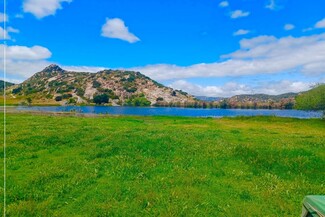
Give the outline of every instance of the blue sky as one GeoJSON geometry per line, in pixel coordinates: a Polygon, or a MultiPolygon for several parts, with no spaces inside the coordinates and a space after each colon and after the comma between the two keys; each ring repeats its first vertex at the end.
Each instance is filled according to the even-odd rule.
{"type": "MultiPolygon", "coordinates": [[[[262,93],[274,94],[303,91],[316,82],[325,82],[325,1],[283,0],[154,0],[112,0],[108,1],[92,0],[23,0],[7,1],[6,14],[0,13],[2,48],[6,47],[7,57],[6,79],[10,81],[21,82],[50,63],[55,63],[68,70],[95,72],[104,68],[116,68],[137,70],[166,85],[187,91],[193,95],[224,96],[248,93],[262,93]]],[[[0,70],[3,77],[4,71],[0,70]]]]}

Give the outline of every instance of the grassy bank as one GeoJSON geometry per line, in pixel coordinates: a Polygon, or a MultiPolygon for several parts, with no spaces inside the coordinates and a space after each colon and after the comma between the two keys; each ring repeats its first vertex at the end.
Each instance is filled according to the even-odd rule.
{"type": "Polygon", "coordinates": [[[304,196],[310,194],[324,194],[325,140],[325,122],[321,120],[305,120],[269,117],[229,118],[218,119],[204,118],[160,117],[84,117],[22,114],[7,114],[7,209],[9,216],[142,216],[150,215],[177,216],[299,216],[301,212],[301,202],[304,196]]]}

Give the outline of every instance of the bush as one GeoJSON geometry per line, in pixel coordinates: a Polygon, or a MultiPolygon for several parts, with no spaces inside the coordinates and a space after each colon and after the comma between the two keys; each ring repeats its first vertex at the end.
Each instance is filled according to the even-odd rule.
{"type": "Polygon", "coordinates": [[[144,95],[140,95],[138,96],[134,96],[130,99],[126,101],[126,104],[129,106],[150,106],[151,104],[151,102],[146,99],[144,95]]]}
{"type": "Polygon", "coordinates": [[[77,102],[75,98],[71,98],[68,100],[68,104],[76,104],[76,102],[77,102]]]}
{"type": "Polygon", "coordinates": [[[126,91],[130,93],[133,93],[137,91],[137,88],[133,87],[129,87],[131,88],[126,88],[126,91]]]}
{"type": "Polygon", "coordinates": [[[96,95],[93,100],[94,103],[99,104],[108,103],[109,99],[108,95],[106,94],[99,94],[101,95],[96,95]]]}
{"type": "Polygon", "coordinates": [[[62,97],[63,99],[67,99],[72,97],[72,94],[63,94],[62,97]]]}
{"type": "Polygon", "coordinates": [[[48,93],[45,97],[48,99],[52,99],[53,97],[53,95],[49,94],[48,93]]]}
{"type": "Polygon", "coordinates": [[[62,99],[62,96],[56,96],[55,99],[55,101],[62,101],[63,97],[62,99]]]}
{"type": "Polygon", "coordinates": [[[22,88],[23,87],[19,87],[12,90],[13,95],[14,94],[17,94],[21,92],[22,88]]]}
{"type": "Polygon", "coordinates": [[[93,88],[99,88],[101,86],[101,82],[100,84],[96,79],[94,82],[93,80],[93,88]]]}
{"type": "Polygon", "coordinates": [[[76,94],[81,97],[83,97],[85,93],[85,91],[83,89],[79,88],[77,88],[76,94]]]}
{"type": "Polygon", "coordinates": [[[165,100],[161,97],[159,97],[155,100],[158,101],[162,101],[165,100]]]}

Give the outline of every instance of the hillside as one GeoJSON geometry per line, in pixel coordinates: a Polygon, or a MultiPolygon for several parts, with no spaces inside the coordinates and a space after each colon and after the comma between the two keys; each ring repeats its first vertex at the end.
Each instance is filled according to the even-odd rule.
{"type": "Polygon", "coordinates": [[[5,84],[6,88],[14,85],[14,83],[8,82],[6,82],[2,80],[0,80],[0,92],[3,91],[4,87],[5,84]]]}
{"type": "Polygon", "coordinates": [[[269,102],[267,101],[279,102],[284,99],[290,99],[294,98],[299,94],[295,93],[287,93],[278,95],[258,94],[249,94],[237,95],[229,98],[229,101],[245,102],[249,101],[256,102],[269,102]]]}
{"type": "Polygon", "coordinates": [[[219,101],[225,99],[224,97],[215,97],[201,96],[195,96],[196,99],[201,100],[207,102],[219,101]]]}
{"type": "Polygon", "coordinates": [[[118,70],[104,70],[96,73],[67,71],[56,65],[52,64],[34,75],[22,83],[11,87],[8,91],[13,98],[30,98],[34,102],[49,104],[58,102],[61,104],[88,104],[93,102],[102,103],[108,103],[114,105],[130,105],[137,106],[160,105],[180,104],[195,103],[194,97],[184,92],[173,89],[160,84],[139,72],[118,70]]]}
{"type": "Polygon", "coordinates": [[[205,101],[196,107],[218,108],[222,108],[245,109],[293,109],[295,102],[295,98],[299,93],[286,93],[278,95],[256,94],[246,94],[233,96],[228,98],[216,97],[212,97],[196,96],[197,99],[205,101]]]}
{"type": "Polygon", "coordinates": [[[320,110],[324,111],[324,118],[325,116],[325,84],[319,84],[315,86],[310,90],[300,94],[296,97],[296,106],[295,104],[296,109],[307,110],[320,110]]]}
{"type": "Polygon", "coordinates": [[[257,109],[255,108],[272,109],[291,109],[294,107],[295,101],[295,97],[299,94],[295,93],[287,93],[278,95],[256,94],[237,95],[229,98],[223,103],[225,103],[224,107],[231,108],[250,108],[257,109]]]}

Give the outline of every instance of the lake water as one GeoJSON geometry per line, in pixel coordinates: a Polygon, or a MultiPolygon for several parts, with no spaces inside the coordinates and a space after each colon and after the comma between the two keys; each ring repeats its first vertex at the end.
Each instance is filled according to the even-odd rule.
{"type": "Polygon", "coordinates": [[[16,108],[19,110],[35,111],[48,112],[69,112],[74,111],[82,113],[91,114],[101,114],[124,115],[129,115],[152,116],[158,115],[169,116],[177,116],[200,117],[223,117],[230,116],[228,117],[241,116],[275,116],[284,117],[307,118],[320,118],[323,114],[320,112],[312,112],[293,110],[275,110],[259,109],[255,110],[249,109],[207,109],[191,108],[149,107],[120,107],[98,106],[32,106],[30,107],[20,106],[16,108]]]}

